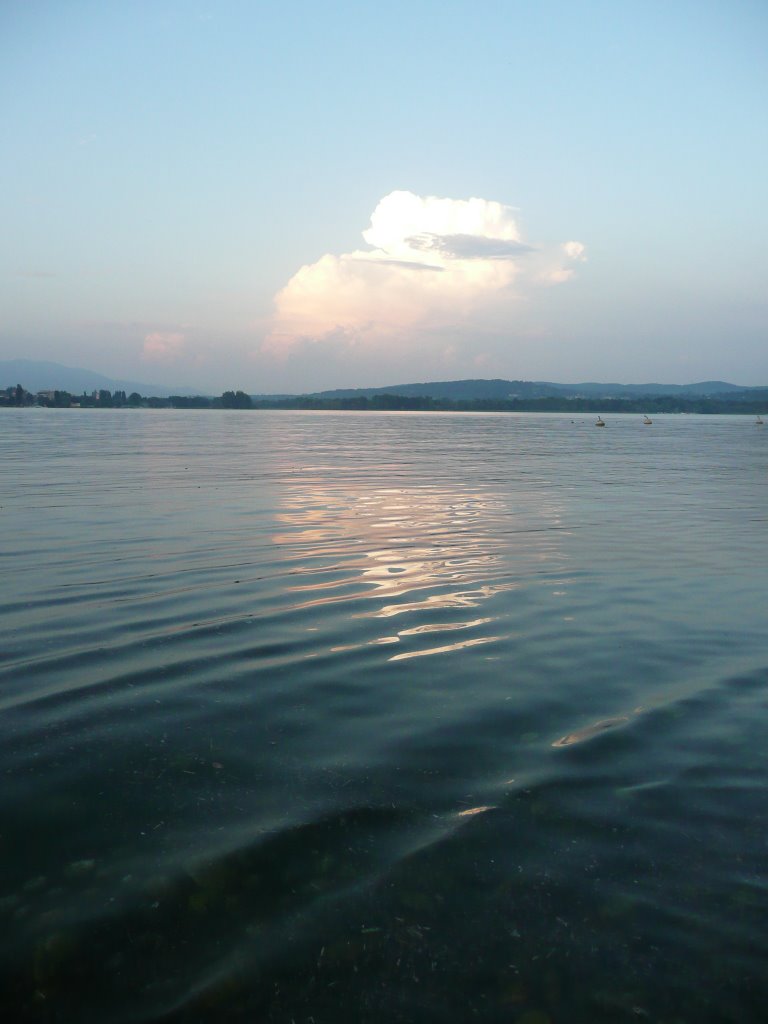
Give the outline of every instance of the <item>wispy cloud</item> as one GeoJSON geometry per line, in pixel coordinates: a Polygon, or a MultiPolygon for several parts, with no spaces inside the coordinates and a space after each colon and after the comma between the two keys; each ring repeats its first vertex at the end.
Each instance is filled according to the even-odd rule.
{"type": "Polygon", "coordinates": [[[515,259],[527,253],[535,251],[532,247],[515,240],[466,234],[439,235],[426,233],[406,240],[414,249],[438,252],[446,256],[462,259],[515,259]]]}
{"type": "Polygon", "coordinates": [[[328,254],[301,268],[275,297],[273,322],[261,350],[278,357],[311,347],[377,350],[413,344],[417,336],[436,338],[442,330],[470,330],[477,317],[503,324],[514,314],[515,307],[538,285],[560,283],[572,276],[574,263],[584,259],[584,245],[574,240],[550,247],[529,244],[523,240],[513,207],[481,198],[457,199],[419,196],[407,191],[395,191],[384,197],[373,212],[369,226],[362,234],[368,248],[340,255],[328,254]]]}

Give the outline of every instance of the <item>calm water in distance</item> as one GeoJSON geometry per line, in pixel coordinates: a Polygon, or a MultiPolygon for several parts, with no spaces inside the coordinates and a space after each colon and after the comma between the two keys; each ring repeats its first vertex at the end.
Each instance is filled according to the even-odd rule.
{"type": "Polygon", "coordinates": [[[594,417],[561,415],[37,410],[0,411],[0,543],[3,638],[0,648],[0,982],[6,1019],[74,1024],[277,1022],[288,1024],[494,1022],[562,1024],[648,1020],[667,1024],[765,1021],[768,1003],[768,543],[768,431],[749,417],[608,417],[606,430],[594,430],[594,417]]]}

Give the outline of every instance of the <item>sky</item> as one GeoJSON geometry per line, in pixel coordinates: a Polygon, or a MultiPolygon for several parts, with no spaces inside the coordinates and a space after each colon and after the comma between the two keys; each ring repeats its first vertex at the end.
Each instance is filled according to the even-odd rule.
{"type": "Polygon", "coordinates": [[[272,394],[462,378],[679,383],[719,379],[746,385],[768,385],[768,8],[764,0],[536,0],[391,0],[387,3],[255,0],[1,0],[0,10],[0,359],[41,358],[129,379],[216,393],[229,388],[272,394]]]}

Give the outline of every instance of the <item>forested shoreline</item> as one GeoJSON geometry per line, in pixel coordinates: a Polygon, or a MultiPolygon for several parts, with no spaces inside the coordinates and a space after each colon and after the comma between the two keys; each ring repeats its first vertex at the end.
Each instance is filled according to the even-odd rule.
{"type": "Polygon", "coordinates": [[[440,399],[427,396],[409,396],[384,393],[371,396],[325,397],[311,395],[280,397],[251,396],[242,391],[226,391],[217,397],[172,395],[165,397],[147,397],[134,392],[128,395],[123,391],[112,392],[105,390],[79,395],[57,390],[33,394],[19,385],[0,391],[0,406],[11,407],[152,409],[374,411],[498,412],[587,413],[617,414],[628,413],[760,414],[766,411],[768,404],[764,392],[741,391],[738,396],[709,397],[645,396],[641,398],[584,398],[547,397],[531,399],[516,398],[503,400],[481,399],[458,400],[440,399]]]}

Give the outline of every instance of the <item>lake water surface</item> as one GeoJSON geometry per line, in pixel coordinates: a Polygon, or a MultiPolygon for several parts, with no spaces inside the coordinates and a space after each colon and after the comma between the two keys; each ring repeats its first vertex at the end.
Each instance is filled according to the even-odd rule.
{"type": "Polygon", "coordinates": [[[608,417],[606,430],[564,415],[36,410],[0,412],[2,621],[0,652],[0,981],[5,1019],[73,1024],[272,1022],[283,1024],[498,1022],[527,1024],[763,1022],[768,1014],[768,432],[749,417],[608,417]]]}

